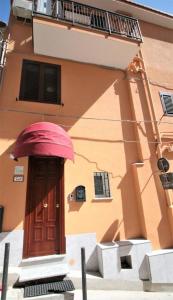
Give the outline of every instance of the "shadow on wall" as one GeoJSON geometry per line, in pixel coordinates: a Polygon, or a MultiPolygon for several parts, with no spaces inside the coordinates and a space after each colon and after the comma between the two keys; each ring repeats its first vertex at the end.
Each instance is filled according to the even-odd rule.
{"type": "Polygon", "coordinates": [[[142,22],[140,22],[141,32],[142,30],[142,35],[150,38],[154,40],[158,40],[166,42],[173,43],[173,39],[172,30],[167,28],[162,27],[161,29],[161,31],[159,26],[148,23],[142,22]]]}
{"type": "MultiPolygon", "coordinates": [[[[140,191],[140,197],[141,205],[138,209],[137,196],[133,180],[133,176],[132,171],[131,164],[139,160],[138,155],[137,147],[137,143],[131,143],[127,141],[135,141],[136,139],[133,124],[128,122],[122,122],[122,131],[124,143],[124,158],[126,162],[126,168],[127,172],[122,179],[118,187],[121,191],[122,204],[123,214],[123,218],[125,234],[125,238],[136,238],[140,236],[147,238],[147,233],[146,222],[143,208],[142,195],[144,191],[140,191]],[[140,214],[138,210],[140,208],[140,214]]],[[[160,185],[159,180],[157,169],[157,159],[155,155],[156,151],[154,144],[147,143],[147,141],[152,141],[156,139],[154,134],[152,125],[149,123],[145,123],[143,129],[140,125],[139,129],[144,137],[146,137],[146,146],[149,147],[149,151],[150,155],[146,159],[150,162],[152,173],[148,175],[148,181],[144,185],[144,189],[148,188],[151,178],[154,178],[155,185],[162,218],[158,227],[158,234],[160,242],[161,247],[163,248],[172,246],[170,231],[168,224],[165,201],[165,197],[160,185]],[[165,236],[165,231],[167,233],[165,236]]],[[[115,93],[117,95],[119,95],[119,100],[121,116],[121,120],[128,120],[133,119],[131,109],[129,104],[130,100],[128,96],[124,97],[122,90],[124,87],[123,82],[125,82],[125,78],[122,78],[122,80],[114,85],[115,93]]],[[[138,80],[137,83],[137,89],[139,93],[139,97],[143,113],[143,119],[147,120],[151,118],[149,110],[145,92],[142,81],[138,80]]],[[[126,85],[126,91],[128,91],[128,87],[126,85]]],[[[125,84],[127,85],[127,81],[125,84]]]]}
{"type": "MultiPolygon", "coordinates": [[[[52,116],[46,115],[44,121],[56,123],[64,123],[69,126],[68,130],[70,130],[78,121],[92,106],[96,104],[106,91],[112,86],[116,79],[119,79],[122,75],[122,71],[115,71],[88,65],[83,65],[70,62],[61,61],[63,70],[62,77],[62,86],[64,105],[63,109],[60,112],[61,117],[52,116]],[[68,89],[64,88],[68,85],[68,89]]],[[[16,163],[9,159],[9,154],[13,148],[13,144],[1,154],[0,159],[1,168],[0,173],[1,180],[0,185],[0,204],[5,205],[4,223],[4,227],[7,231],[18,227],[23,222],[25,213],[26,191],[27,182],[21,183],[13,183],[13,174],[16,163]],[[16,212],[16,207],[21,207],[21,209],[16,212]],[[14,198],[11,200],[12,194],[14,198]]],[[[48,109],[48,113],[53,107],[37,103],[22,102],[22,101],[17,102],[14,100],[10,100],[12,106],[10,108],[15,109],[15,108],[35,113],[33,116],[32,113],[25,113],[10,112],[6,114],[4,113],[1,120],[1,129],[5,127],[5,130],[1,130],[0,137],[5,140],[7,139],[11,140],[17,138],[21,131],[30,124],[40,121],[43,107],[48,109]]],[[[15,90],[19,90],[18,76],[14,76],[14,80],[10,80],[8,72],[5,74],[2,98],[5,98],[5,92],[7,89],[7,105],[9,100],[10,99],[16,99],[15,90]],[[8,89],[6,88],[7,80],[8,78],[8,89]],[[13,84],[16,87],[13,89],[13,84]]],[[[79,211],[83,204],[74,202],[69,204],[69,211],[79,211]]],[[[18,161],[19,166],[24,161],[27,166],[27,158],[18,161]]],[[[11,60],[9,63],[9,68],[12,67],[13,56],[11,56],[11,60]]],[[[58,61],[50,58],[48,62],[58,63],[58,61]]],[[[18,69],[21,62],[17,61],[18,69]]],[[[105,104],[107,100],[105,96],[105,104]]]]}
{"type": "Polygon", "coordinates": [[[74,202],[69,202],[69,208],[68,212],[75,212],[76,211],[77,212],[78,211],[82,208],[83,204],[84,203],[81,203],[73,201],[74,202]]]}
{"type": "MultiPolygon", "coordinates": [[[[20,88],[21,69],[22,61],[21,59],[11,56],[9,63],[9,67],[5,75],[3,87],[2,91],[1,104],[7,105],[11,112],[8,118],[8,123],[6,127],[6,137],[3,133],[3,138],[9,138],[9,133],[10,131],[14,132],[14,139],[27,125],[43,120],[64,126],[67,131],[71,130],[76,123],[92,108],[91,114],[87,117],[98,117],[96,118],[106,117],[104,110],[102,116],[98,113],[93,115],[93,107],[96,112],[100,105],[100,100],[108,89],[112,87],[115,81],[121,77],[122,71],[117,71],[109,70],[95,66],[82,64],[73,62],[69,62],[51,58],[47,58],[47,63],[60,64],[62,69],[62,99],[64,106],[50,105],[36,102],[22,101],[16,101],[20,88]]],[[[91,123],[91,120],[85,120],[85,124],[81,128],[81,132],[83,131],[84,127],[91,123]]],[[[106,104],[107,102],[106,95],[102,102],[106,104]]],[[[37,60],[42,62],[43,58],[38,56],[37,60]]],[[[29,59],[33,59],[32,55],[29,59]]]]}
{"type": "MultiPolygon", "coordinates": [[[[25,211],[26,199],[27,187],[28,159],[27,157],[19,159],[18,163],[13,160],[11,160],[9,156],[12,151],[14,144],[12,144],[0,157],[0,179],[1,177],[0,186],[0,205],[4,206],[4,214],[3,227],[3,231],[7,232],[14,229],[18,229],[20,224],[20,229],[23,229],[23,223],[25,219],[25,211]],[[24,166],[24,182],[13,182],[14,170],[16,165],[20,166],[20,165],[24,166]]],[[[48,192],[52,191],[56,183],[52,179],[47,186],[47,189],[44,188],[37,196],[37,203],[34,203],[37,207],[37,214],[41,215],[43,213],[42,206],[39,205],[45,197],[48,192]]],[[[28,210],[28,214],[36,208],[33,204],[28,210]]],[[[37,179],[31,187],[36,190],[36,185],[38,185],[37,179]]],[[[41,173],[41,165],[39,165],[37,169],[41,173]]],[[[51,168],[49,168],[49,172],[51,172],[51,168]]]]}
{"type": "MultiPolygon", "coordinates": [[[[172,246],[172,240],[170,228],[168,221],[167,212],[166,201],[165,197],[164,192],[161,186],[160,181],[158,174],[157,161],[155,144],[148,143],[147,147],[149,147],[150,152],[150,156],[148,159],[151,167],[152,173],[153,174],[149,174],[148,175],[148,179],[152,175],[152,177],[154,181],[155,188],[157,195],[157,200],[159,204],[160,208],[161,218],[158,228],[158,235],[160,243],[160,247],[165,248],[172,246]]],[[[137,82],[139,94],[141,101],[141,105],[143,113],[143,120],[147,120],[151,118],[147,103],[146,97],[147,97],[146,93],[144,89],[142,81],[137,82]]],[[[153,128],[151,123],[144,123],[146,135],[148,142],[151,141],[155,141],[155,135],[153,131],[153,128]]],[[[149,183],[149,180],[145,186],[145,190],[146,189],[149,183]]],[[[145,220],[142,221],[145,223],[145,220]]],[[[140,192],[143,193],[143,191],[140,192]]]]}
{"type": "MultiPolygon", "coordinates": [[[[133,123],[127,122],[122,122],[121,125],[123,143],[122,144],[122,152],[123,158],[126,164],[126,172],[117,187],[121,192],[122,205],[123,215],[123,222],[125,238],[136,238],[142,235],[140,225],[140,223],[137,206],[136,195],[134,187],[132,170],[131,169],[131,164],[138,160],[137,151],[137,147],[136,143],[131,142],[127,142],[136,140],[134,130],[133,123]]],[[[127,84],[126,77],[124,77],[118,82],[114,83],[114,91],[116,95],[119,95],[119,103],[121,118],[123,120],[131,120],[133,119],[131,110],[127,84]]]]}
{"type": "MultiPolygon", "coordinates": [[[[136,197],[133,184],[133,177],[131,171],[131,164],[138,160],[137,153],[137,148],[136,144],[132,143],[127,143],[117,139],[113,140],[85,138],[86,137],[77,137],[73,136],[72,138],[76,140],[85,140],[97,142],[115,143],[119,143],[124,149],[122,152],[123,158],[126,162],[126,173],[123,177],[120,175],[116,176],[111,173],[112,178],[119,177],[120,182],[118,186],[114,188],[119,188],[121,191],[121,195],[123,211],[123,219],[119,224],[118,220],[114,221],[107,230],[102,238],[101,242],[108,242],[121,239],[122,237],[118,231],[120,226],[124,227],[125,234],[125,238],[135,238],[141,236],[143,236],[140,229],[140,222],[137,208],[136,197]]],[[[129,99],[127,83],[122,75],[118,77],[116,81],[114,77],[114,90],[116,95],[119,95],[119,103],[121,115],[121,119],[132,119],[131,111],[129,105],[129,99]]],[[[121,126],[123,135],[123,140],[135,140],[133,124],[129,123],[122,122],[121,126]]],[[[81,153],[75,153],[90,163],[95,164],[96,169],[100,171],[108,171],[103,169],[98,165],[97,161],[90,161],[87,157],[80,154],[81,153]]],[[[82,206],[75,203],[71,203],[70,210],[79,210],[82,206]]],[[[115,101],[117,102],[117,98],[114,97],[115,101]]]]}
{"type": "MultiPolygon", "coordinates": [[[[0,205],[4,206],[3,230],[4,231],[9,231],[13,229],[18,227],[18,225],[22,222],[24,218],[25,198],[26,191],[25,190],[26,183],[25,181],[20,183],[16,182],[15,184],[13,181],[14,169],[16,165],[15,161],[10,159],[10,154],[12,151],[14,144],[11,145],[11,146],[6,149],[6,151],[1,154],[0,159],[0,179],[1,177],[0,186],[0,205]],[[20,208],[22,209],[17,209],[20,208]]],[[[18,163],[19,166],[22,163],[18,163]]]]}
{"type": "Polygon", "coordinates": [[[123,219],[120,223],[119,220],[115,220],[109,227],[105,233],[104,234],[101,240],[101,243],[105,243],[113,241],[117,241],[121,238],[120,237],[119,229],[123,222],[123,219]]]}
{"type": "Polygon", "coordinates": [[[90,255],[86,262],[86,267],[87,271],[92,271],[93,274],[93,271],[98,272],[99,269],[98,264],[98,257],[97,250],[97,246],[96,246],[90,255]]]}
{"type": "Polygon", "coordinates": [[[68,195],[67,199],[69,207],[68,212],[79,211],[81,207],[82,207],[85,202],[86,201],[82,202],[77,202],[75,198],[76,197],[75,194],[75,190],[74,190],[68,195]]]}
{"type": "MultiPolygon", "coordinates": [[[[61,123],[69,126],[68,130],[72,129],[73,127],[84,114],[91,108],[96,110],[98,106],[96,104],[109,88],[114,85],[115,94],[119,96],[119,100],[121,116],[122,119],[132,119],[132,116],[129,105],[129,98],[127,84],[125,80],[123,72],[110,70],[89,65],[82,65],[77,63],[57,60],[48,57],[47,62],[54,63],[60,63],[62,66],[62,96],[64,103],[64,108],[58,113],[62,116],[51,116],[45,115],[44,121],[47,121],[55,123],[61,123]]],[[[126,161],[126,173],[119,185],[114,188],[120,188],[121,192],[123,215],[123,220],[121,224],[124,222],[125,236],[127,238],[137,237],[141,235],[140,228],[140,223],[137,209],[136,196],[133,186],[133,180],[130,168],[132,163],[138,160],[137,153],[137,147],[132,143],[124,143],[124,158],[126,161]]],[[[27,126],[32,118],[29,114],[26,115],[18,114],[19,118],[16,120],[14,117],[10,119],[7,125],[6,138],[10,138],[8,134],[11,127],[15,133],[15,137],[27,126]],[[13,128],[16,121],[17,125],[17,129],[13,128]]],[[[40,113],[47,110],[50,112],[52,107],[36,103],[24,103],[20,101],[17,104],[13,102],[13,105],[30,111],[34,111],[40,113]]],[[[7,99],[15,99],[16,97],[15,91],[19,90],[18,84],[19,86],[17,75],[15,80],[9,80],[8,83],[11,86],[4,86],[4,90],[8,90],[7,99]],[[13,90],[13,83],[15,87],[13,90]]],[[[119,232],[116,233],[118,226],[119,226],[116,220],[114,225],[112,224],[103,237],[103,241],[121,238],[119,232]]],[[[128,123],[122,123],[123,140],[134,140],[134,132],[133,125],[128,123]]],[[[71,202],[69,205],[69,211],[79,211],[82,206],[82,204],[71,202]]],[[[19,216],[15,216],[14,229],[22,221],[23,217],[19,213],[19,216]]],[[[7,159],[4,153],[0,158],[0,162],[2,162],[5,169],[9,169],[5,166],[8,166],[7,159]]],[[[5,194],[3,191],[3,199],[7,199],[11,193],[5,189],[5,194]]],[[[21,192],[19,199],[17,201],[26,202],[21,192]]],[[[35,117],[35,122],[40,121],[40,117],[38,114],[37,121],[35,117]]],[[[117,142],[122,143],[122,141],[108,141],[113,143],[117,142]]],[[[117,102],[117,97],[114,97],[114,101],[117,102]]],[[[13,209],[18,206],[13,204],[13,209]]],[[[100,118],[99,114],[93,114],[100,118]]],[[[7,179],[2,181],[6,184],[7,179]]],[[[103,101],[107,100],[106,95],[103,101]]],[[[17,61],[16,63],[20,64],[21,62],[17,61]]]]}

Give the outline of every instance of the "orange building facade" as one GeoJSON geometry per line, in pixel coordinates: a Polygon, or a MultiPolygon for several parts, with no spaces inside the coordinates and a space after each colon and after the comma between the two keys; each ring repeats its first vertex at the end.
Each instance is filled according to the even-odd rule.
{"type": "Polygon", "coordinates": [[[17,258],[11,262],[12,266],[19,266],[22,262],[35,257],[66,255],[66,263],[69,269],[76,269],[80,267],[79,256],[82,245],[86,248],[88,269],[99,270],[99,254],[96,250],[97,244],[102,245],[131,240],[150,241],[154,250],[173,247],[173,195],[171,189],[164,190],[159,177],[161,173],[157,166],[158,159],[164,157],[169,161],[170,166],[169,173],[173,168],[172,158],[173,144],[172,120],[173,110],[173,59],[172,55],[173,47],[173,17],[127,1],[98,1],[82,0],[77,2],[67,1],[20,1],[13,1],[9,23],[4,35],[7,47],[2,69],[0,97],[0,203],[4,208],[1,238],[1,246],[3,252],[4,241],[10,241],[12,254],[17,258]],[[42,124],[55,124],[66,132],[73,146],[74,162],[62,155],[58,157],[49,153],[23,156],[16,161],[9,159],[14,150],[16,141],[23,130],[38,122],[42,124]]]}

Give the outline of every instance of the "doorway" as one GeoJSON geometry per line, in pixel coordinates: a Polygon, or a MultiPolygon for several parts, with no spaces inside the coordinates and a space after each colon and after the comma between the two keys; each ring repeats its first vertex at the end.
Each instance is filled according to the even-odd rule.
{"type": "Polygon", "coordinates": [[[64,178],[63,174],[64,168],[63,159],[54,157],[29,157],[28,177],[25,218],[24,233],[24,250],[23,254],[24,258],[65,253],[65,244],[64,221],[64,178]]]}

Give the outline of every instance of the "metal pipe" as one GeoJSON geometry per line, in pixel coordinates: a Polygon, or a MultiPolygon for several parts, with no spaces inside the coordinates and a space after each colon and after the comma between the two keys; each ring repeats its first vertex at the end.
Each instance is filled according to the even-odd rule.
{"type": "Polygon", "coordinates": [[[1,48],[2,46],[0,61],[0,66],[3,67],[4,67],[5,63],[5,57],[7,46],[7,42],[6,41],[2,41],[0,45],[1,48]]]}
{"type": "MultiPolygon", "coordinates": [[[[157,138],[158,144],[161,144],[161,140],[160,133],[158,126],[158,122],[156,116],[155,108],[154,108],[152,92],[151,90],[149,81],[147,73],[147,68],[146,68],[142,53],[142,52],[141,48],[139,53],[141,60],[141,61],[143,65],[144,71],[145,71],[144,74],[146,85],[148,93],[149,98],[149,102],[152,114],[152,120],[154,124],[156,136],[157,138]]],[[[144,88],[145,90],[145,85],[144,88]]]]}
{"type": "Polygon", "coordinates": [[[2,283],[2,287],[1,300],[6,300],[7,289],[8,285],[8,272],[9,260],[10,244],[11,243],[5,243],[4,261],[3,268],[2,283]]]}
{"type": "MultiPolygon", "coordinates": [[[[157,154],[158,158],[159,158],[163,157],[162,140],[162,133],[160,132],[158,124],[159,122],[157,121],[156,114],[153,102],[153,97],[151,89],[150,84],[147,73],[147,68],[146,68],[142,53],[142,50],[140,50],[140,56],[143,67],[145,71],[144,76],[145,74],[145,79],[147,87],[149,97],[149,101],[151,109],[152,115],[152,121],[154,121],[155,131],[155,132],[157,139],[158,144],[157,145],[157,154]]],[[[168,207],[171,208],[173,207],[172,203],[173,203],[172,195],[169,190],[165,190],[165,195],[168,207]]],[[[172,214],[171,217],[170,224],[171,228],[172,234],[173,236],[172,219],[172,214]]]]}
{"type": "Polygon", "coordinates": [[[7,42],[5,41],[0,41],[0,88],[1,88],[3,76],[3,72],[5,64],[6,59],[5,55],[6,55],[7,46],[7,42]]]}
{"type": "Polygon", "coordinates": [[[2,206],[0,206],[0,234],[2,231],[3,219],[4,207],[2,206]]]}
{"type": "Polygon", "coordinates": [[[86,275],[86,270],[85,255],[85,248],[81,248],[81,260],[82,276],[82,290],[83,300],[87,300],[87,290],[86,275]]]}

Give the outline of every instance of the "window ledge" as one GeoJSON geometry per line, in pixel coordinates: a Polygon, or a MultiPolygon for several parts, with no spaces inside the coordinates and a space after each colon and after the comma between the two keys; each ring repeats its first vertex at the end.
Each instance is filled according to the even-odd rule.
{"type": "Polygon", "coordinates": [[[59,102],[47,102],[40,100],[26,99],[22,97],[16,97],[16,101],[26,102],[30,102],[38,104],[47,104],[59,106],[64,106],[64,104],[61,100],[60,104],[59,102]]]}
{"type": "Polygon", "coordinates": [[[114,199],[111,197],[102,197],[100,198],[93,198],[93,201],[110,201],[114,199]]]}

